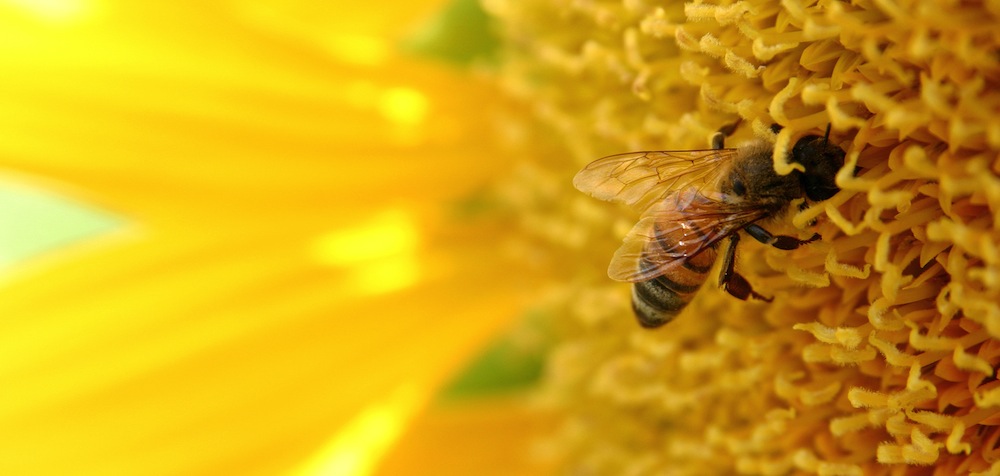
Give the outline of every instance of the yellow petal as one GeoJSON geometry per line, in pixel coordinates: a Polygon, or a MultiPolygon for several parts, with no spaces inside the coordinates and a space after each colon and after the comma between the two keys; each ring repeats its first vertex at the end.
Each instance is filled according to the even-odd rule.
{"type": "Polygon", "coordinates": [[[485,136],[491,117],[483,113],[497,92],[467,75],[378,52],[412,17],[414,10],[333,6],[307,11],[308,4],[266,6],[287,14],[272,23],[248,10],[265,4],[145,3],[106,0],[80,3],[81,13],[56,22],[47,18],[56,10],[22,4],[0,10],[0,99],[6,106],[0,117],[0,165],[24,182],[107,208],[127,221],[119,232],[7,270],[0,308],[0,428],[0,474],[278,474],[301,468],[329,445],[349,448],[348,458],[378,459],[447,376],[519,311],[533,280],[511,272],[497,248],[498,224],[486,222],[457,226],[446,211],[452,201],[478,188],[505,160],[485,136]],[[288,31],[294,19],[319,21],[324,15],[358,38],[371,38],[368,62],[336,54],[310,36],[288,31]],[[387,415],[394,430],[369,438],[367,415],[387,415]],[[416,396],[395,398],[402,384],[416,396]],[[336,446],[343,439],[359,444],[336,446]]]}
{"type": "Polygon", "coordinates": [[[417,474],[431,474],[444,476],[481,475],[535,475],[552,474],[552,462],[545,449],[545,443],[537,436],[553,430],[553,415],[518,398],[494,397],[480,401],[436,404],[418,418],[374,474],[378,476],[389,476],[417,474]]]}

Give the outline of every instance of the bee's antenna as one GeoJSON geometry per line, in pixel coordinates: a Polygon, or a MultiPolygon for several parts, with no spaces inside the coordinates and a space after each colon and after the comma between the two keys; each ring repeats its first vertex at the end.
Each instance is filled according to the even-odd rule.
{"type": "Polygon", "coordinates": [[[831,130],[831,125],[832,124],[828,123],[825,133],[824,138],[824,150],[828,145],[828,140],[831,130]]]}

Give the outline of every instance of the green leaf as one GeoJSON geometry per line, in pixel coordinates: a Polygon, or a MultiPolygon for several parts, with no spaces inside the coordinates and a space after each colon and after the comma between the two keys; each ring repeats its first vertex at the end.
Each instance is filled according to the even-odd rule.
{"type": "Polygon", "coordinates": [[[421,56],[443,60],[447,62],[463,66],[478,62],[493,62],[499,43],[491,19],[482,8],[478,0],[455,0],[423,25],[412,35],[403,41],[401,46],[402,50],[421,56]]]}
{"type": "Polygon", "coordinates": [[[441,401],[507,393],[527,389],[536,385],[542,375],[546,357],[551,341],[549,334],[544,327],[544,320],[537,315],[529,315],[518,328],[500,337],[492,343],[476,358],[445,388],[440,396],[441,401]]]}

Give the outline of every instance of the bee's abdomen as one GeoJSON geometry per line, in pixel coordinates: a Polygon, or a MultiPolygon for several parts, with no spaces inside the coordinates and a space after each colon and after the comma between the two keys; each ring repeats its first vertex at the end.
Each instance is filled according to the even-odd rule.
{"type": "Polygon", "coordinates": [[[650,328],[659,327],[669,322],[681,312],[690,300],[691,295],[678,293],[663,285],[660,279],[655,279],[648,281],[634,283],[632,295],[632,308],[639,322],[643,327],[650,328]]]}
{"type": "MultiPolygon", "coordinates": [[[[651,280],[633,283],[632,306],[639,323],[645,328],[655,328],[666,324],[678,315],[693,298],[695,293],[706,280],[715,260],[716,252],[715,248],[709,248],[696,255],[680,262],[678,266],[671,267],[668,272],[651,280]]],[[[651,244],[650,247],[658,246],[669,249],[669,237],[660,236],[656,245],[651,244]]],[[[649,266],[644,257],[640,262],[640,266],[649,266]]],[[[647,248],[647,253],[656,252],[647,248]]]]}

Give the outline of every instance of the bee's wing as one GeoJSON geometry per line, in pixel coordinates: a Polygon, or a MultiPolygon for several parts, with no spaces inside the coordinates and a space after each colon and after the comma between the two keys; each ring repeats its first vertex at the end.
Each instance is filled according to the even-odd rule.
{"type": "Polygon", "coordinates": [[[573,179],[574,186],[580,190],[602,200],[622,202],[642,210],[659,201],[673,191],[682,190],[692,186],[703,187],[712,183],[728,170],[728,165],[737,154],[737,149],[724,149],[634,152],[609,156],[597,160],[584,167],[573,179]]]}
{"type": "Polygon", "coordinates": [[[689,190],[650,208],[626,236],[623,244],[616,252],[609,266],[608,275],[615,280],[629,282],[647,281],[670,272],[673,268],[681,265],[685,260],[698,254],[751,223],[766,216],[768,211],[756,206],[737,203],[729,203],[707,197],[694,190],[689,190]]]}

